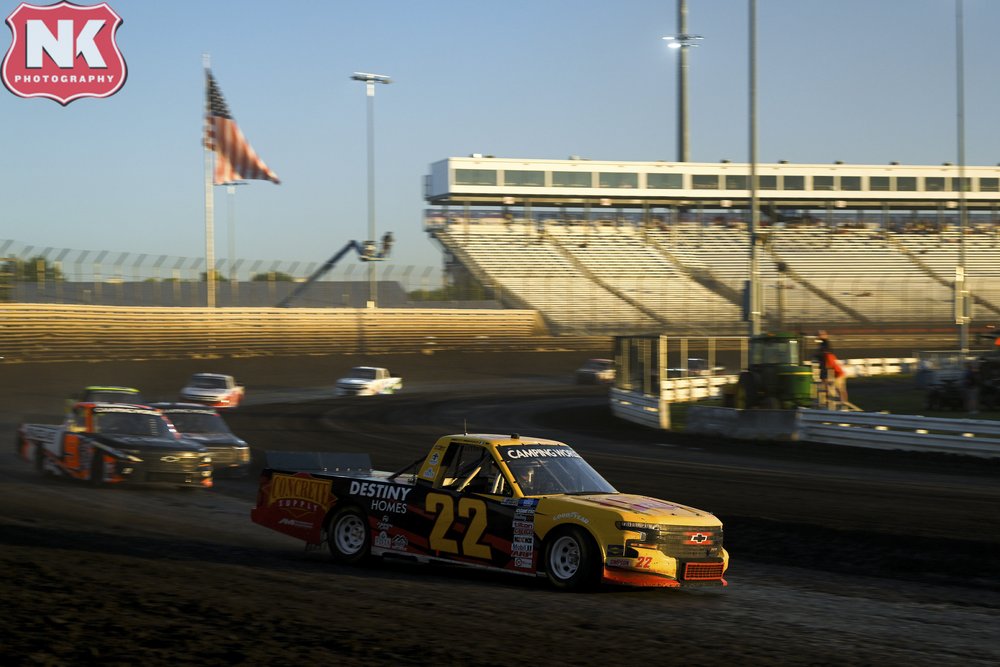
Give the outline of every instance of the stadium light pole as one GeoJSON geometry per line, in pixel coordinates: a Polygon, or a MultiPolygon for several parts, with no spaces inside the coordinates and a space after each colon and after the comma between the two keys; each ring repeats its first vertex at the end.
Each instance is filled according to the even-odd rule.
{"type": "Polygon", "coordinates": [[[678,58],[678,139],[678,162],[688,162],[690,158],[689,145],[687,86],[687,75],[688,69],[687,52],[690,47],[698,46],[697,41],[704,39],[701,35],[687,34],[687,0],[678,0],[677,4],[678,20],[678,34],[663,37],[669,48],[679,51],[678,58]]]}
{"type": "Polygon", "coordinates": [[[761,306],[759,297],[758,238],[759,214],[757,197],[757,114],[756,47],[756,0],[749,0],[749,125],[750,181],[749,275],[747,301],[750,336],[758,335],[761,331],[761,306]]]}
{"type": "Polygon", "coordinates": [[[971,318],[970,295],[966,286],[966,236],[967,220],[965,166],[964,87],[964,27],[963,0],[956,0],[956,98],[958,171],[959,221],[959,254],[954,287],[954,295],[956,320],[959,326],[959,344],[963,357],[969,353],[969,322],[971,318]]]}
{"type": "MultiPolygon", "coordinates": [[[[387,84],[392,82],[389,76],[360,72],[356,72],[351,76],[352,80],[364,82],[366,86],[367,108],[367,164],[368,210],[368,223],[369,241],[373,244],[377,243],[375,222],[374,169],[374,100],[376,83],[387,84]]],[[[368,276],[369,280],[369,296],[368,307],[377,308],[376,270],[376,263],[373,258],[369,258],[368,276]]]]}

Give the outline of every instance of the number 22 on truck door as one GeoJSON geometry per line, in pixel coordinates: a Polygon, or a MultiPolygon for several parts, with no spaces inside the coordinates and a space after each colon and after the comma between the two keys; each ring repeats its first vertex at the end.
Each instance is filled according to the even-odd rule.
{"type": "Polygon", "coordinates": [[[455,520],[455,499],[447,495],[430,492],[425,499],[425,509],[436,516],[429,539],[429,545],[432,550],[488,560],[492,557],[489,546],[478,543],[487,526],[487,511],[485,502],[479,499],[465,497],[458,499],[458,517],[470,519],[460,549],[457,541],[445,536],[455,520]]]}

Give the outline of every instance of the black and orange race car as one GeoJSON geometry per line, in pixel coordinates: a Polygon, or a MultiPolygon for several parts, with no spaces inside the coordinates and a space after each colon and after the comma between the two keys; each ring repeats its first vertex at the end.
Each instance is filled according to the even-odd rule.
{"type": "Polygon", "coordinates": [[[141,405],[84,402],[75,404],[65,422],[59,425],[37,424],[23,424],[18,428],[17,443],[20,456],[33,463],[40,473],[61,475],[98,484],[113,484],[127,482],[157,482],[187,486],[212,487],[212,456],[205,446],[183,438],[158,409],[141,405]]]}

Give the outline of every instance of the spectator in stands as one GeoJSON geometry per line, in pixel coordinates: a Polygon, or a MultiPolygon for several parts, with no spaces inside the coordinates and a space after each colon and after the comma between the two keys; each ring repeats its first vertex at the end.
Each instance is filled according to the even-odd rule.
{"type": "Polygon", "coordinates": [[[967,412],[972,415],[978,414],[978,405],[980,382],[980,375],[978,365],[974,362],[967,362],[965,368],[962,379],[965,407],[967,412]]]}

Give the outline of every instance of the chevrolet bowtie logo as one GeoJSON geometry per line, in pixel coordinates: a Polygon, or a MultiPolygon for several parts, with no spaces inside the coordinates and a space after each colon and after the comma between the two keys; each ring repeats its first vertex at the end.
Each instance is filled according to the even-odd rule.
{"type": "Polygon", "coordinates": [[[710,539],[705,535],[701,533],[697,533],[690,536],[688,541],[695,543],[702,543],[710,539]]]}
{"type": "Polygon", "coordinates": [[[180,460],[180,458],[176,456],[165,456],[160,459],[163,462],[171,463],[176,462],[180,460]]]}

